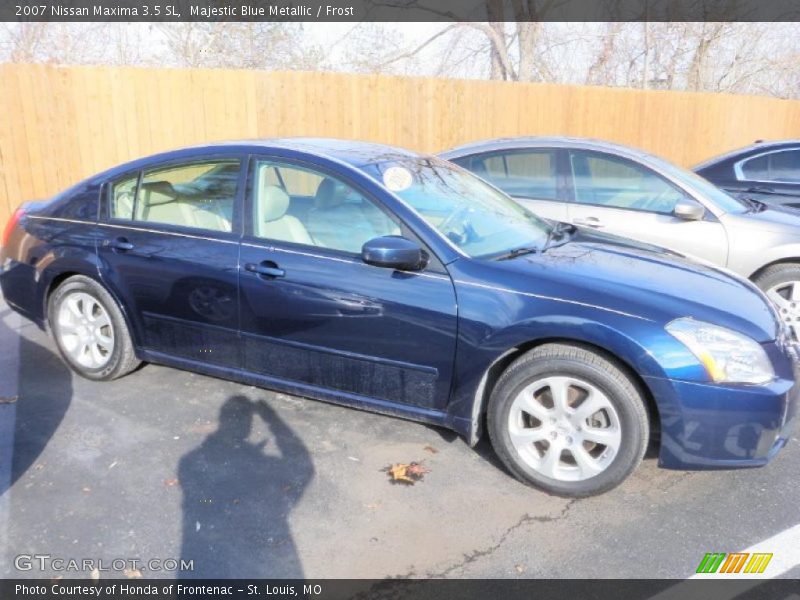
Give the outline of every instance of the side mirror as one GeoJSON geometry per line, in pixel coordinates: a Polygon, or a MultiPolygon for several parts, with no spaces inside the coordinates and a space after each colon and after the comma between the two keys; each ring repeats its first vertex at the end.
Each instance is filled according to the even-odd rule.
{"type": "Polygon", "coordinates": [[[425,256],[420,245],[413,241],[399,236],[381,236],[368,241],[362,246],[362,259],[365,263],[376,266],[401,270],[417,270],[423,267],[425,263],[425,256]]]}
{"type": "Polygon", "coordinates": [[[700,204],[694,200],[688,199],[683,199],[676,204],[673,210],[673,215],[678,218],[691,221],[700,220],[705,216],[705,208],[700,204]]]}

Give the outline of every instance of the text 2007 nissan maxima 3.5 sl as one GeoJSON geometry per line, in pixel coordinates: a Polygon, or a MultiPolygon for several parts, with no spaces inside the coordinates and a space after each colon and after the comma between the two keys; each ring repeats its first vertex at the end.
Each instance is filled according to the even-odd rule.
{"type": "Polygon", "coordinates": [[[661,465],[682,469],[765,465],[786,442],[795,411],[794,348],[762,293],[744,280],[653,247],[540,219],[479,178],[450,163],[395,148],[355,142],[304,139],[217,144],[180,150],[128,163],[91,178],[44,203],[29,203],[16,213],[3,238],[1,284],[7,303],[51,332],[64,359],[81,375],[99,380],[121,377],[143,361],[163,363],[283,391],[450,427],[474,444],[485,424],[497,454],[517,478],[554,493],[580,496],[606,491],[625,479],[641,460],[650,439],[659,441],[661,465]]]}

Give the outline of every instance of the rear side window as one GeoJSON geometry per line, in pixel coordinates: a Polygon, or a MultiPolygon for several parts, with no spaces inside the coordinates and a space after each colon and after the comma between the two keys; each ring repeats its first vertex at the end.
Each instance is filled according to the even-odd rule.
{"type": "Polygon", "coordinates": [[[796,183],[800,182],[800,149],[788,150],[778,151],[748,159],[738,164],[743,179],[778,183],[783,182],[796,183]]]}
{"type": "Polygon", "coordinates": [[[141,179],[136,175],[119,181],[112,185],[109,212],[112,218],[222,232],[232,232],[233,214],[241,163],[238,159],[211,161],[204,161],[147,170],[141,174],[141,179]]]}
{"type": "Polygon", "coordinates": [[[133,218],[133,213],[136,189],[138,181],[138,174],[112,184],[110,203],[110,214],[113,219],[118,219],[129,220],[133,218]]]}
{"type": "Polygon", "coordinates": [[[570,153],[570,158],[576,203],[667,214],[671,213],[677,203],[685,197],[684,193],[650,169],[626,159],[604,154],[575,151],[570,153]]]}
{"type": "Polygon", "coordinates": [[[556,154],[554,150],[541,149],[498,153],[473,157],[468,166],[474,173],[490,182],[511,196],[535,199],[556,200],[558,196],[556,154]]]}

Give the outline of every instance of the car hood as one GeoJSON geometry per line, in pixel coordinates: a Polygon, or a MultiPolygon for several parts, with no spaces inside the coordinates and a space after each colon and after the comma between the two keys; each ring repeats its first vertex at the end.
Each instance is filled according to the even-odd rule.
{"type": "Polygon", "coordinates": [[[668,250],[611,235],[579,230],[567,242],[549,248],[543,253],[529,254],[496,263],[520,291],[536,293],[650,319],[665,324],[676,318],[690,317],[732,329],[761,342],[775,340],[779,326],[774,312],[763,294],[754,285],[740,277],[706,263],[697,262],[668,250]]]}
{"type": "Polygon", "coordinates": [[[734,223],[739,227],[744,227],[766,231],[776,232],[800,236],[800,210],[775,206],[769,206],[760,211],[737,214],[729,213],[722,216],[723,223],[734,223]]]}

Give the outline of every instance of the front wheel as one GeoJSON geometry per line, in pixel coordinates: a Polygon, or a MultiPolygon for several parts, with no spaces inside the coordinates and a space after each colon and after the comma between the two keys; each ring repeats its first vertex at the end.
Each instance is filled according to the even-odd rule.
{"type": "Polygon", "coordinates": [[[73,276],[62,283],[51,295],[48,302],[48,317],[50,328],[61,355],[71,368],[84,377],[95,380],[110,380],[123,376],[136,368],[141,362],[136,358],[130,335],[122,313],[114,300],[104,288],[92,279],[82,276],[73,276]]]}
{"type": "Polygon", "coordinates": [[[800,263],[783,263],[768,267],[754,278],[754,282],[767,296],[776,308],[781,318],[791,330],[795,338],[800,340],[800,263]]]}
{"type": "Polygon", "coordinates": [[[530,351],[512,363],[499,380],[491,396],[488,411],[488,428],[494,449],[507,468],[521,481],[557,495],[577,497],[591,496],[607,491],[620,484],[639,464],[646,450],[649,434],[648,418],[640,390],[618,365],[597,352],[578,346],[563,344],[545,344],[530,351]]]}

